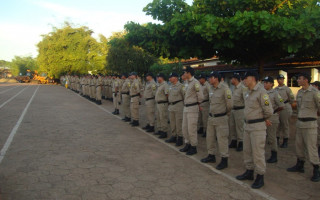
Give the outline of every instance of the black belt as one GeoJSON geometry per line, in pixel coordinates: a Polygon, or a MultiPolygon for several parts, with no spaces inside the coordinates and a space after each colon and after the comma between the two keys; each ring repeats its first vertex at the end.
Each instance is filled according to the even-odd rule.
{"type": "Polygon", "coordinates": [[[169,105],[174,105],[182,101],[183,100],[178,100],[180,101],[169,102],[169,105]]]}
{"type": "Polygon", "coordinates": [[[247,124],[251,124],[256,123],[263,122],[266,120],[262,118],[261,119],[247,120],[246,122],[247,124]]]}
{"type": "Polygon", "coordinates": [[[299,121],[306,122],[311,121],[315,121],[318,119],[314,118],[298,118],[299,121]]]}
{"type": "Polygon", "coordinates": [[[168,101],[161,101],[157,102],[157,104],[161,104],[168,103],[168,101]]]}
{"type": "Polygon", "coordinates": [[[112,93],[117,94],[119,92],[114,92],[112,93]]]}
{"type": "Polygon", "coordinates": [[[152,98],[146,98],[145,100],[147,101],[155,99],[155,97],[150,97],[152,98]]]}
{"type": "Polygon", "coordinates": [[[189,104],[186,104],[185,107],[188,107],[198,105],[198,103],[193,103],[189,104]]]}
{"type": "Polygon", "coordinates": [[[244,109],[246,107],[244,106],[240,106],[238,107],[233,107],[233,110],[237,110],[244,109]]]}
{"type": "Polygon", "coordinates": [[[129,92],[125,92],[123,93],[124,92],[120,93],[123,94],[129,95],[129,92]]]}
{"type": "Polygon", "coordinates": [[[285,104],[289,102],[289,100],[287,100],[283,102],[285,103],[285,104]]]}
{"type": "Polygon", "coordinates": [[[209,116],[212,117],[221,117],[226,115],[228,113],[224,112],[226,113],[214,114],[209,113],[209,116]]]}
{"type": "Polygon", "coordinates": [[[208,100],[203,100],[202,103],[209,102],[209,98],[208,100]]]}
{"type": "Polygon", "coordinates": [[[140,94],[135,94],[137,95],[131,95],[132,99],[134,97],[140,96],[140,94]]]}

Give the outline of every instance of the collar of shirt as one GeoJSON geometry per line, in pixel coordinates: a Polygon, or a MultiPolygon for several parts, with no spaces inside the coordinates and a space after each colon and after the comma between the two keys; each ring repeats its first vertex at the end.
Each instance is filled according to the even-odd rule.
{"type": "Polygon", "coordinates": [[[194,80],[194,76],[192,76],[188,81],[189,83],[193,81],[194,80]]]}
{"type": "Polygon", "coordinates": [[[239,83],[236,87],[237,89],[241,87],[242,83],[239,83]]]}

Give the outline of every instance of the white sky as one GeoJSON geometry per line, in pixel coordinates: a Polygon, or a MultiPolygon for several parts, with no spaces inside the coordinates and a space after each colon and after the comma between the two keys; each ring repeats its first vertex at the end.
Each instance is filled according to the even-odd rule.
{"type": "MultiPolygon", "coordinates": [[[[0,0],[1,9],[0,16],[0,60],[4,60],[11,61],[14,56],[37,56],[37,50],[36,45],[41,39],[41,35],[49,33],[52,29],[52,26],[59,27],[66,21],[79,25],[83,25],[87,26],[95,32],[94,36],[102,34],[108,37],[114,32],[123,30],[123,26],[129,21],[144,23],[153,21],[151,17],[145,15],[142,9],[153,0],[0,0]]],[[[193,0],[186,0],[187,3],[191,4],[193,0]]]]}

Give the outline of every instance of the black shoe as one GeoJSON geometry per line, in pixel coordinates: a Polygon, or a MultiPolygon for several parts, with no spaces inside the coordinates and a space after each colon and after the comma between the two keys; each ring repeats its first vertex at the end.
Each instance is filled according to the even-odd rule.
{"type": "Polygon", "coordinates": [[[150,129],[150,125],[148,123],[146,126],[141,129],[147,130],[150,129]]]}
{"type": "Polygon", "coordinates": [[[287,148],[288,146],[288,138],[284,138],[283,141],[282,146],[281,144],[280,148],[287,148]]]}
{"type": "Polygon", "coordinates": [[[252,175],[254,175],[254,171],[252,170],[246,170],[246,172],[241,175],[237,176],[236,175],[236,179],[241,180],[254,180],[254,176],[252,175]]]}
{"type": "Polygon", "coordinates": [[[155,132],[154,135],[161,135],[162,133],[162,131],[157,131],[159,132],[155,132]]]}
{"type": "Polygon", "coordinates": [[[239,152],[243,151],[243,142],[239,142],[237,146],[236,151],[239,152]]]}
{"type": "Polygon", "coordinates": [[[237,148],[237,141],[236,140],[232,140],[230,144],[229,143],[229,148],[237,148]]]}
{"type": "Polygon", "coordinates": [[[313,170],[313,175],[311,179],[311,181],[315,182],[319,182],[320,180],[320,178],[319,165],[313,165],[314,169],[313,170]]]}
{"type": "Polygon", "coordinates": [[[206,138],[206,131],[204,131],[202,135],[203,138],[206,138]]]}
{"type": "Polygon", "coordinates": [[[199,134],[203,134],[203,130],[204,132],[203,127],[202,127],[198,129],[197,133],[199,134]]]}
{"type": "Polygon", "coordinates": [[[304,161],[297,159],[297,161],[296,165],[292,167],[287,169],[288,172],[297,172],[304,173],[304,161]]]}
{"type": "Polygon", "coordinates": [[[147,130],[145,131],[150,132],[154,132],[154,126],[149,126],[151,127],[147,130]]]}
{"type": "Polygon", "coordinates": [[[253,189],[258,189],[264,186],[264,175],[260,175],[258,173],[254,182],[251,186],[253,189]]]}
{"type": "Polygon", "coordinates": [[[168,139],[164,141],[167,143],[176,143],[177,141],[177,137],[176,136],[172,136],[168,139]]]}
{"type": "Polygon", "coordinates": [[[185,147],[179,150],[181,152],[186,152],[190,149],[191,145],[189,144],[185,144],[185,147]]]}
{"type": "Polygon", "coordinates": [[[123,120],[121,121],[126,121],[127,119],[127,117],[125,117],[121,119],[123,120]]]}
{"type": "Polygon", "coordinates": [[[125,121],[126,122],[131,122],[131,118],[127,117],[125,121]]]}
{"type": "Polygon", "coordinates": [[[221,161],[216,168],[216,169],[220,170],[224,169],[228,167],[228,158],[227,157],[223,157],[222,156],[221,161]]]}
{"type": "Polygon", "coordinates": [[[186,155],[193,155],[197,153],[197,147],[195,146],[190,146],[189,150],[186,152],[186,155]]]}
{"type": "Polygon", "coordinates": [[[97,103],[99,105],[103,104],[102,103],[101,100],[98,100],[97,103]]]}
{"type": "Polygon", "coordinates": [[[167,138],[167,132],[162,132],[160,136],[158,138],[162,139],[167,138]]]}
{"type": "Polygon", "coordinates": [[[120,113],[118,108],[117,111],[117,115],[121,114],[120,113]]]}
{"type": "Polygon", "coordinates": [[[267,163],[276,163],[277,161],[277,152],[275,151],[271,151],[271,156],[267,161],[267,163]]]}
{"type": "Polygon", "coordinates": [[[318,147],[318,154],[320,158],[320,144],[318,147]]]}
{"type": "Polygon", "coordinates": [[[215,163],[216,161],[215,155],[210,154],[205,158],[201,159],[201,162],[206,163],[210,163],[208,162],[212,163],[215,163]]]}
{"type": "Polygon", "coordinates": [[[179,136],[178,136],[175,146],[182,146],[183,144],[183,137],[179,136]]]}
{"type": "Polygon", "coordinates": [[[132,126],[134,127],[139,126],[139,121],[137,120],[133,120],[132,126]]]}
{"type": "Polygon", "coordinates": [[[117,109],[115,109],[114,112],[112,112],[113,115],[117,115],[117,109]]]}

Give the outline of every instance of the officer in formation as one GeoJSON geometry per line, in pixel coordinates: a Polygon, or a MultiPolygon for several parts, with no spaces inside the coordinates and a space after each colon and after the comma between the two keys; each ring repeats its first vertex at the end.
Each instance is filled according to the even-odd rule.
{"type": "MultiPolygon", "coordinates": [[[[317,141],[318,149],[318,154],[320,158],[320,118],[319,116],[317,120],[318,126],[318,130],[317,128],[318,136],[318,143],[317,141]]],[[[316,81],[310,84],[317,89],[319,92],[320,88],[320,82],[318,81],[316,81]]]]}
{"type": "Polygon", "coordinates": [[[124,114],[124,118],[122,120],[126,122],[127,122],[131,121],[130,106],[130,95],[131,81],[128,77],[128,74],[124,73],[123,75],[122,73],[122,79],[123,83],[121,88],[122,106],[122,111],[124,114]]]}
{"type": "Polygon", "coordinates": [[[199,127],[198,134],[202,134],[202,137],[206,137],[207,124],[209,115],[209,101],[210,85],[207,81],[207,77],[206,74],[202,73],[199,78],[199,83],[200,81],[202,91],[203,93],[203,97],[204,99],[200,105],[202,108],[203,109],[199,112],[199,116],[198,125],[199,127]]]}
{"type": "Polygon", "coordinates": [[[155,124],[155,96],[157,87],[156,83],[154,79],[154,75],[151,73],[147,73],[146,76],[146,81],[144,89],[144,94],[143,96],[145,101],[146,111],[147,121],[147,125],[142,128],[148,132],[154,132],[155,130],[154,126],[155,124]]]}
{"type": "Polygon", "coordinates": [[[136,72],[132,72],[130,75],[130,78],[132,82],[129,92],[130,98],[131,96],[130,104],[131,118],[132,120],[131,125],[134,126],[139,126],[139,106],[140,100],[141,84],[138,78],[138,76],[136,72]]]}
{"type": "Polygon", "coordinates": [[[157,76],[157,82],[159,83],[158,88],[155,95],[155,99],[157,106],[157,118],[158,132],[155,134],[160,136],[158,137],[160,138],[167,138],[168,118],[168,94],[169,90],[167,82],[165,80],[165,76],[163,73],[159,73],[157,76]]]}

